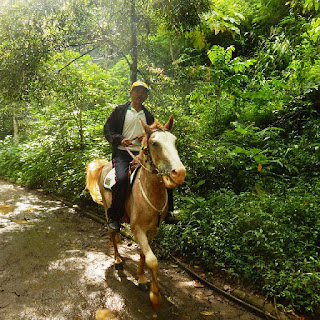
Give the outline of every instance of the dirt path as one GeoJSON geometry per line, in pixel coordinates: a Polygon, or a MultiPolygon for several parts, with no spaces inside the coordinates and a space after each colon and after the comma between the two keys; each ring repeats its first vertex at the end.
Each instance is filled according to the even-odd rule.
{"type": "Polygon", "coordinates": [[[137,287],[135,272],[139,256],[136,244],[124,238],[120,253],[126,257],[124,271],[116,271],[113,266],[113,251],[104,226],[81,215],[59,202],[36,191],[30,191],[0,180],[0,320],[57,319],[61,320],[80,319],[95,319],[95,312],[100,309],[109,309],[114,317],[108,318],[121,320],[132,319],[159,319],[163,320],[180,319],[221,319],[258,320],[259,318],[216,294],[210,289],[203,287],[170,261],[160,261],[159,278],[163,300],[162,310],[155,312],[150,306],[147,292],[140,291],[137,287]]]}

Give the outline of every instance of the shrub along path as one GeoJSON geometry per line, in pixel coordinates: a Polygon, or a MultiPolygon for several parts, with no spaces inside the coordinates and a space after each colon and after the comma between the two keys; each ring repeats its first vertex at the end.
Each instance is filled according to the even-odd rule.
{"type": "Polygon", "coordinates": [[[81,215],[60,202],[34,191],[30,191],[0,180],[0,319],[94,319],[96,312],[102,309],[109,310],[109,316],[104,319],[112,318],[124,320],[129,319],[222,319],[258,320],[259,318],[224,298],[192,279],[179,267],[167,261],[160,261],[159,276],[163,299],[163,306],[159,312],[155,312],[150,306],[147,292],[138,291],[135,272],[139,255],[136,244],[124,239],[121,249],[126,258],[125,269],[121,272],[115,271],[113,264],[113,251],[104,226],[81,215]]]}

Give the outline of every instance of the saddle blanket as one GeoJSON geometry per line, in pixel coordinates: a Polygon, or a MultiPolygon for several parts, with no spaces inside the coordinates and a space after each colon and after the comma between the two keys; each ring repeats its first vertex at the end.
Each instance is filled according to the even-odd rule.
{"type": "Polygon", "coordinates": [[[104,180],[104,184],[103,184],[105,188],[111,190],[111,188],[115,185],[116,181],[116,175],[115,168],[112,168],[108,173],[105,178],[104,180]]]}
{"type": "MultiPolygon", "coordinates": [[[[116,175],[115,168],[112,168],[106,176],[104,180],[104,184],[103,184],[105,188],[112,191],[112,187],[115,185],[116,181],[116,175]]],[[[130,186],[132,186],[134,182],[136,175],[138,171],[139,167],[137,168],[135,168],[133,172],[130,175],[130,186]]]]}

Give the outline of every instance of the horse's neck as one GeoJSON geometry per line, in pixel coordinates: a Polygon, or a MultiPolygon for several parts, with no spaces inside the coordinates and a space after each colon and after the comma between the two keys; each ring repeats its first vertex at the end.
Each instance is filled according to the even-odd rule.
{"type": "Polygon", "coordinates": [[[157,175],[158,174],[151,173],[151,170],[147,170],[146,168],[142,167],[140,171],[140,179],[143,184],[147,188],[151,187],[156,188],[165,188],[165,186],[162,180],[161,176],[157,175]]]}
{"type": "Polygon", "coordinates": [[[159,201],[161,202],[164,200],[161,198],[165,197],[166,187],[160,175],[154,174],[142,167],[140,170],[140,182],[148,196],[153,197],[155,202],[159,201]]]}

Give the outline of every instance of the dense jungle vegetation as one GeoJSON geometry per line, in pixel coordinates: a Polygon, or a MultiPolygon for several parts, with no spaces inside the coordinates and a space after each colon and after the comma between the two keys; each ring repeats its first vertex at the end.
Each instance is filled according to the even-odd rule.
{"type": "Polygon", "coordinates": [[[320,0],[24,0],[3,0],[0,8],[0,176],[23,185],[59,194],[82,206],[87,205],[103,214],[85,190],[85,165],[95,157],[110,158],[110,145],[104,140],[102,132],[105,121],[114,106],[129,100],[129,89],[133,80],[140,79],[150,84],[151,92],[146,104],[160,122],[165,122],[172,113],[175,119],[174,133],[178,138],[178,149],[188,172],[185,185],[175,192],[176,211],[180,221],[176,226],[161,226],[157,239],[166,251],[203,265],[210,274],[220,272],[229,279],[250,285],[289,312],[294,312],[320,319],[320,180],[320,94],[320,0]]]}

